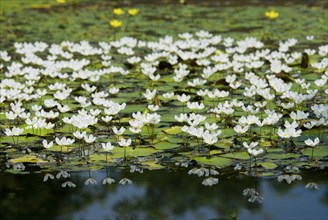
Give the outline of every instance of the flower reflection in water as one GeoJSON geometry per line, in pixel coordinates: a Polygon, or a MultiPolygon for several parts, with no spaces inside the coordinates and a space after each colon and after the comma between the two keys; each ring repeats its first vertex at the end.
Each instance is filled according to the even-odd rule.
{"type": "Polygon", "coordinates": [[[248,188],[243,191],[243,195],[249,197],[248,202],[253,203],[259,203],[259,204],[263,202],[263,197],[261,196],[260,195],[254,188],[248,188]]]}
{"type": "Polygon", "coordinates": [[[219,180],[218,178],[211,177],[207,177],[209,178],[204,179],[202,183],[203,185],[207,186],[211,186],[217,184],[218,184],[219,180]]]}
{"type": "Polygon", "coordinates": [[[109,177],[105,177],[107,178],[104,178],[102,183],[103,185],[115,183],[115,179],[109,177]]]}
{"type": "Polygon", "coordinates": [[[76,183],[75,185],[74,183],[70,181],[67,181],[61,184],[63,185],[60,185],[64,188],[68,187],[73,188],[74,188],[76,187],[76,183]]]}
{"type": "Polygon", "coordinates": [[[120,180],[119,183],[120,184],[122,185],[131,184],[133,183],[130,179],[126,178],[124,178],[120,180]]]}
{"type": "Polygon", "coordinates": [[[91,177],[87,179],[84,183],[86,185],[90,185],[88,184],[92,185],[97,184],[97,181],[93,178],[91,177]]]}
{"type": "Polygon", "coordinates": [[[89,170],[89,178],[83,183],[86,185],[90,185],[88,184],[93,185],[97,184],[97,182],[95,178],[91,177],[91,173],[89,170]]]}
{"type": "Polygon", "coordinates": [[[66,171],[60,171],[56,176],[57,179],[60,179],[61,177],[66,178],[70,177],[71,175],[66,171]]]}
{"type": "Polygon", "coordinates": [[[278,176],[277,180],[280,182],[283,182],[281,181],[286,180],[287,183],[289,184],[294,181],[297,180],[302,180],[302,177],[301,176],[296,174],[291,174],[293,175],[282,175],[278,176]]]}
{"type": "Polygon", "coordinates": [[[115,183],[115,179],[114,179],[110,177],[109,176],[109,170],[107,165],[106,167],[106,177],[103,179],[102,184],[104,185],[108,184],[112,184],[115,183]]]}
{"type": "MultiPolygon", "coordinates": [[[[270,213],[273,219],[290,219],[286,217],[288,211],[293,212],[303,204],[310,204],[319,214],[298,214],[297,218],[304,215],[306,219],[314,219],[309,217],[322,216],[325,206],[321,199],[325,197],[327,188],[324,183],[325,172],[315,176],[310,172],[306,173],[302,172],[302,180],[292,184],[280,183],[269,178],[264,178],[245,175],[241,175],[236,171],[219,170],[212,167],[202,167],[208,170],[208,176],[204,175],[200,177],[196,175],[188,175],[189,169],[182,168],[168,172],[163,170],[159,171],[145,171],[141,174],[137,172],[130,173],[130,167],[118,168],[108,166],[107,171],[91,171],[91,177],[88,171],[82,172],[70,172],[70,178],[56,180],[56,173],[45,173],[39,176],[38,184],[42,183],[50,190],[58,190],[63,193],[70,194],[75,202],[77,196],[86,199],[84,209],[73,211],[77,208],[72,206],[72,212],[79,213],[77,218],[94,219],[107,219],[115,216],[131,218],[132,216],[144,219],[154,218],[165,219],[193,219],[186,213],[190,213],[194,216],[199,215],[201,219],[228,219],[234,213],[238,213],[238,218],[249,219],[266,219],[265,213],[270,213]],[[98,181],[97,185],[90,184],[86,186],[84,182],[90,177],[98,181]],[[197,201],[186,204],[182,201],[190,201],[197,196],[197,201]],[[320,184],[321,190],[317,192],[315,183],[320,184]],[[42,181],[45,175],[49,176],[46,184],[42,181]],[[52,181],[48,174],[55,176],[52,181]],[[279,208],[280,213],[272,213],[279,208]],[[208,212],[202,211],[205,206],[208,212]],[[219,171],[221,175],[213,175],[219,171]],[[160,198],[159,202],[153,202],[160,198]],[[100,207],[96,211],[95,207],[100,207]],[[106,206],[100,205],[106,203],[106,206]]],[[[64,215],[62,219],[72,219],[72,217],[64,215]]],[[[293,170],[291,166],[287,170],[293,170]]],[[[285,174],[293,175],[285,171],[285,174]]],[[[140,168],[137,164],[135,168],[140,168]]]]}
{"type": "Polygon", "coordinates": [[[43,182],[45,182],[49,179],[54,180],[54,175],[50,174],[51,173],[46,173],[43,179],[43,182]]]}
{"type": "Polygon", "coordinates": [[[317,183],[311,182],[307,184],[306,184],[305,188],[308,189],[320,190],[319,189],[319,185],[317,183]]]}
{"type": "Polygon", "coordinates": [[[143,169],[139,167],[138,167],[135,165],[130,165],[130,172],[132,173],[136,172],[143,173],[143,169]]]}

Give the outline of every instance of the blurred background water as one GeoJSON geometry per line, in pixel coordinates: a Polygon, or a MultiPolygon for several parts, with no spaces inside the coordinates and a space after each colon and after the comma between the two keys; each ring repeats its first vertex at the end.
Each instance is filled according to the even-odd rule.
{"type": "Polygon", "coordinates": [[[224,218],[231,219],[327,219],[328,190],[327,181],[327,171],[301,172],[302,180],[296,180],[290,184],[284,181],[278,182],[277,177],[265,178],[259,178],[242,175],[235,172],[224,171],[218,176],[219,184],[210,187],[202,185],[202,181],[206,178],[188,174],[188,169],[149,171],[142,173],[130,173],[129,169],[117,168],[108,168],[107,172],[103,170],[87,172],[72,172],[68,179],[56,179],[43,182],[44,174],[37,173],[26,175],[1,174],[0,181],[0,219],[7,219],[184,219],[188,220],[195,219],[220,219],[224,218]],[[249,197],[243,195],[244,189],[255,189],[263,199],[262,203],[252,203],[248,201],[249,197]],[[109,185],[102,185],[103,179],[108,175],[117,181],[109,185]],[[76,184],[75,188],[62,188],[62,183],[69,180],[76,184]],[[304,188],[310,181],[319,185],[319,190],[304,188]],[[118,184],[121,178],[129,178],[134,183],[124,185],[118,184]],[[94,178],[98,184],[90,185],[85,185],[85,181],[90,177],[94,178]]]}

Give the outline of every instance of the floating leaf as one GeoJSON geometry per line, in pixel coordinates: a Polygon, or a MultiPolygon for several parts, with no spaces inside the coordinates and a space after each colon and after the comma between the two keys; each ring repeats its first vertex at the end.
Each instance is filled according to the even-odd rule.
{"type": "Polygon", "coordinates": [[[242,152],[230,153],[225,154],[221,155],[222,157],[236,159],[245,160],[249,160],[250,158],[249,154],[247,152],[243,151],[242,152]]]}
{"type": "Polygon", "coordinates": [[[277,164],[276,164],[272,162],[260,162],[262,163],[257,163],[266,169],[270,169],[268,170],[274,169],[278,167],[277,164]]]}
{"type": "Polygon", "coordinates": [[[208,159],[205,157],[194,157],[196,158],[191,158],[193,159],[199,163],[207,165],[211,165],[216,166],[221,168],[226,167],[227,167],[233,164],[233,160],[228,158],[218,157],[213,157],[209,159],[208,159]]]}
{"type": "Polygon", "coordinates": [[[178,134],[182,132],[181,127],[182,126],[173,126],[173,127],[163,130],[165,133],[173,135],[178,134]]]}
{"type": "Polygon", "coordinates": [[[265,158],[276,160],[282,160],[292,158],[299,158],[300,156],[299,154],[291,153],[285,153],[285,151],[284,150],[279,148],[280,149],[276,148],[278,149],[268,149],[267,152],[268,152],[265,156],[265,158]]]}
{"type": "Polygon", "coordinates": [[[153,170],[163,169],[165,167],[161,165],[156,163],[155,161],[146,161],[148,162],[143,162],[142,165],[146,166],[148,169],[153,170]]]}
{"type": "MultiPolygon", "coordinates": [[[[159,151],[153,148],[145,147],[137,147],[134,149],[131,147],[126,147],[126,156],[129,157],[130,157],[148,156],[154,153],[159,152],[159,151]]],[[[124,148],[116,147],[110,152],[112,153],[110,156],[110,157],[115,158],[123,158],[124,156],[124,148]]]]}
{"type": "Polygon", "coordinates": [[[174,143],[164,142],[159,142],[161,143],[156,143],[154,146],[155,148],[159,150],[163,150],[170,149],[178,147],[178,145],[174,143]]]}
{"type": "Polygon", "coordinates": [[[14,163],[43,163],[48,162],[40,158],[38,158],[34,155],[25,155],[23,156],[17,158],[11,159],[10,158],[9,162],[14,163]]]}
{"type": "MultiPolygon", "coordinates": [[[[315,148],[314,147],[313,156],[313,157],[317,158],[328,157],[328,146],[320,146],[315,148]]],[[[312,148],[306,148],[302,151],[303,155],[310,156],[311,158],[312,154],[312,148]]]]}

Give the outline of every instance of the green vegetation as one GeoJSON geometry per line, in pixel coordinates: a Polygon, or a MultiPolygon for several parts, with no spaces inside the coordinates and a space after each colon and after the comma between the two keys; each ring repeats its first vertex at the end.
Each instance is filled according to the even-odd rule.
{"type": "Polygon", "coordinates": [[[0,74],[1,83],[0,126],[1,131],[0,152],[9,167],[6,171],[16,173],[26,168],[18,165],[38,165],[43,171],[62,170],[72,171],[100,169],[107,165],[127,166],[134,165],[147,169],[160,169],[169,166],[192,164],[208,167],[240,167],[243,172],[255,175],[276,175],[273,171],[291,165],[301,168],[315,168],[327,166],[328,151],[327,144],[327,77],[327,33],[328,29],[324,1],[311,5],[275,5],[274,9],[279,14],[264,15],[273,8],[251,2],[247,5],[222,5],[226,2],[210,3],[163,3],[135,4],[125,1],[119,3],[103,1],[67,1],[63,3],[52,1],[21,2],[17,1],[1,1],[0,32],[1,63],[0,74]],[[129,14],[128,10],[134,8],[140,10],[129,14]],[[112,11],[120,7],[124,13],[112,11]],[[318,143],[312,143],[316,138],[320,139],[318,143]]]}

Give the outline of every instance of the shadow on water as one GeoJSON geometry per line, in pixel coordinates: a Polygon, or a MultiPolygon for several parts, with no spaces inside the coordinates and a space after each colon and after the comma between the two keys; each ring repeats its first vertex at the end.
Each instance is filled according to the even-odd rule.
{"type": "Polygon", "coordinates": [[[274,178],[260,178],[250,177],[227,171],[222,175],[217,176],[219,183],[211,187],[202,185],[202,181],[207,177],[198,177],[194,175],[188,175],[188,170],[184,169],[175,170],[145,171],[141,173],[130,173],[128,169],[110,168],[107,173],[117,182],[112,184],[102,185],[102,181],[107,176],[105,170],[86,172],[72,172],[70,177],[51,180],[43,182],[44,174],[37,173],[29,175],[16,175],[5,173],[0,177],[0,194],[1,198],[0,207],[0,219],[114,219],[206,219],[221,218],[262,219],[287,219],[291,218],[314,219],[325,219],[327,215],[327,198],[328,194],[327,177],[327,171],[302,172],[302,180],[296,180],[290,184],[279,182],[274,178]],[[319,190],[308,189],[304,186],[310,182],[314,182],[319,185],[319,190]],[[68,180],[76,184],[75,188],[63,188],[62,184],[68,180]],[[257,191],[259,199],[252,202],[249,193],[253,190],[257,191]],[[132,180],[132,184],[120,185],[119,180],[127,177],[132,180]],[[86,180],[90,177],[96,180],[96,184],[85,185],[86,180]]]}

